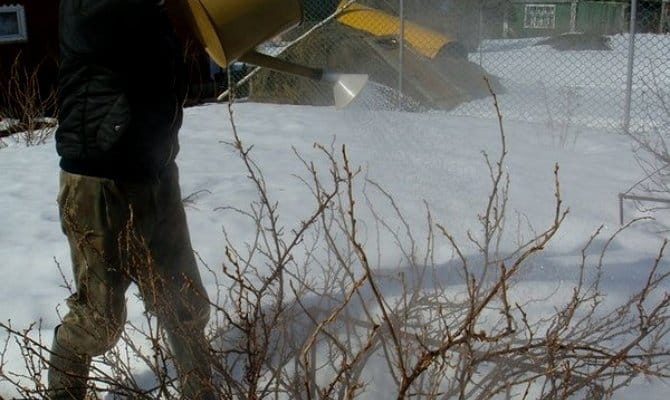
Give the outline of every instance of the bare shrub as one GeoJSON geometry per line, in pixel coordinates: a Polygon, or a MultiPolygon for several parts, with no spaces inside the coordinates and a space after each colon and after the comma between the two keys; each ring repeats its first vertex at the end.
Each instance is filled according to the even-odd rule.
{"type": "MultiPolygon", "coordinates": [[[[668,151],[668,141],[670,133],[670,118],[665,118],[657,121],[655,125],[646,130],[634,132],[628,132],[629,137],[633,139],[634,146],[633,150],[637,161],[644,173],[644,178],[638,182],[632,189],[640,189],[646,193],[665,194],[670,192],[670,154],[668,151]]],[[[656,92],[656,99],[662,106],[667,116],[670,117],[670,109],[667,96],[656,92]]]]}
{"type": "MultiPolygon", "coordinates": [[[[568,213],[561,198],[558,165],[555,169],[553,217],[512,251],[503,250],[510,179],[504,171],[508,149],[499,110],[501,151],[497,157],[484,156],[492,186],[477,218],[481,228],[467,235],[468,245],[477,251],[469,255],[446,224],[438,224],[426,206],[426,227],[411,226],[391,195],[382,186],[362,177],[362,171],[352,165],[345,147],[314,145],[322,157],[313,162],[297,154],[306,169],[300,180],[312,196],[304,199],[305,215],[300,221],[281,222],[279,206],[253,156],[253,147],[244,145],[233,123],[233,145],[258,196],[246,209],[223,207],[219,210],[247,218],[253,231],[252,239],[240,245],[226,233],[225,259],[220,268],[208,266],[218,288],[212,302],[210,342],[217,391],[222,399],[363,399],[370,391],[379,390],[398,399],[479,399],[504,398],[565,399],[578,395],[596,399],[608,398],[637,376],[659,378],[668,376],[668,316],[670,297],[666,289],[670,272],[662,263],[667,241],[650,264],[644,284],[618,305],[607,307],[601,285],[605,252],[620,231],[608,239],[600,252],[590,250],[601,229],[585,240],[572,292],[548,313],[533,314],[528,310],[544,299],[523,298],[516,287],[561,227],[568,213]],[[373,227],[380,241],[390,241],[402,258],[396,270],[382,263],[365,237],[365,227],[373,227]],[[442,242],[450,247],[455,258],[443,266],[435,261],[435,247],[442,242]],[[363,184],[372,220],[362,220],[357,194],[363,184]],[[379,213],[383,201],[392,214],[379,213]],[[425,232],[425,239],[419,241],[417,231],[425,232]]],[[[96,361],[90,390],[112,391],[120,397],[169,399],[179,397],[161,332],[150,317],[144,327],[132,325],[115,350],[96,361]],[[149,371],[152,385],[138,378],[139,371],[149,371]]],[[[21,331],[4,322],[0,326],[8,335],[0,356],[5,357],[10,341],[20,349],[25,364],[22,371],[6,370],[6,359],[0,357],[0,379],[28,398],[45,398],[41,379],[48,357],[37,325],[21,331]]]]}
{"type": "Polygon", "coordinates": [[[556,91],[553,95],[559,99],[553,99],[554,103],[558,100],[558,104],[552,104],[552,100],[549,97],[551,89],[544,84],[540,83],[547,119],[545,124],[548,132],[552,137],[556,144],[563,148],[575,148],[578,140],[583,132],[577,120],[576,114],[582,106],[579,101],[583,98],[580,86],[570,86],[566,88],[552,89],[556,91]]]}
{"type": "Polygon", "coordinates": [[[3,100],[0,104],[0,120],[14,121],[2,133],[6,135],[13,135],[21,142],[28,146],[43,144],[54,133],[56,124],[55,119],[51,118],[56,109],[56,90],[49,90],[46,94],[41,91],[39,77],[40,65],[31,70],[23,65],[20,53],[13,61],[8,79],[0,82],[0,90],[3,100]]]}
{"type": "Polygon", "coordinates": [[[649,69],[652,73],[650,78],[643,80],[645,97],[643,114],[646,118],[644,123],[626,124],[624,132],[631,140],[633,153],[642,173],[640,179],[634,182],[619,195],[619,203],[621,223],[624,217],[624,200],[634,200],[636,210],[654,218],[661,231],[668,231],[668,222],[664,215],[657,211],[668,210],[670,187],[670,154],[668,150],[670,135],[670,96],[657,72],[659,69],[655,62],[650,61],[649,69]]]}

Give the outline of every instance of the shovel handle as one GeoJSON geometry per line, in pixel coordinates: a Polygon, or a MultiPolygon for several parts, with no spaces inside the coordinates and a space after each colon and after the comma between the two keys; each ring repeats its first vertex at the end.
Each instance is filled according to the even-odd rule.
{"type": "Polygon", "coordinates": [[[301,76],[317,81],[321,81],[324,76],[324,71],[321,69],[309,67],[284,60],[271,56],[254,51],[252,51],[245,54],[239,58],[239,61],[258,66],[267,68],[278,71],[301,76]]]}

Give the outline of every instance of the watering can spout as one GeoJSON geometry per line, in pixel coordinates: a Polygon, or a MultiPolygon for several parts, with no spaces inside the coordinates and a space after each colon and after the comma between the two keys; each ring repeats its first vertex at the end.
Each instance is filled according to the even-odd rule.
{"type": "Polygon", "coordinates": [[[336,108],[345,108],[349,103],[355,99],[360,92],[365,86],[368,80],[368,75],[362,74],[344,74],[333,72],[324,72],[322,80],[332,83],[336,108]]]}

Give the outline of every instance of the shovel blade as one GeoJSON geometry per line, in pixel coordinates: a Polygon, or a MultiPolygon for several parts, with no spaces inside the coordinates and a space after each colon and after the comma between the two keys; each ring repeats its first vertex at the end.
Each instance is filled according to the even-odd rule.
{"type": "Polygon", "coordinates": [[[362,74],[332,74],[327,81],[333,82],[333,90],[336,108],[340,109],[346,107],[360,92],[366,84],[368,80],[368,75],[362,74]]]}

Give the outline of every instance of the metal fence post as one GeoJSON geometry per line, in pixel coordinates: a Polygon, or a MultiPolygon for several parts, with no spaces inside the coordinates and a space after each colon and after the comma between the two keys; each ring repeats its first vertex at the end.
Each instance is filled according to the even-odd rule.
{"type": "Polygon", "coordinates": [[[623,127],[624,132],[628,133],[630,129],[631,110],[632,100],[632,89],[634,68],[635,52],[636,27],[637,17],[637,8],[638,0],[631,0],[630,17],[629,47],[628,52],[627,80],[625,96],[624,115],[623,127]]]}
{"type": "Polygon", "coordinates": [[[398,110],[402,112],[403,106],[403,96],[404,60],[405,28],[405,17],[404,0],[399,0],[399,16],[400,22],[399,31],[399,53],[398,86],[398,110]]]}
{"type": "Polygon", "coordinates": [[[478,20],[478,29],[477,33],[478,37],[477,40],[479,60],[479,65],[483,67],[483,54],[482,45],[484,17],[483,14],[483,1],[479,1],[478,20]]]}
{"type": "Polygon", "coordinates": [[[576,33],[577,29],[576,30],[577,24],[577,16],[578,2],[577,0],[573,0],[571,4],[570,28],[570,33],[576,33]]]}

